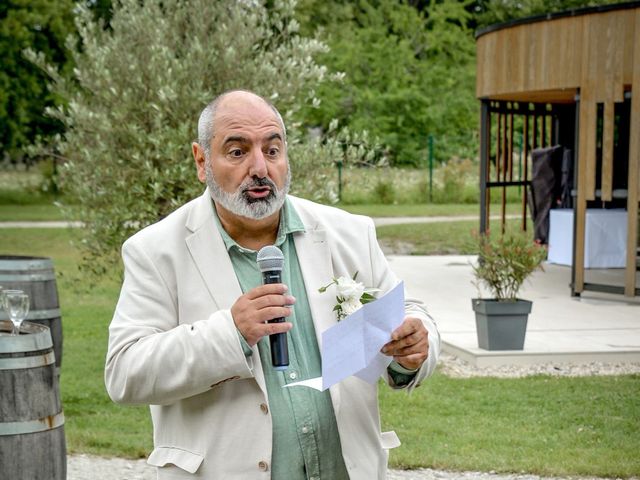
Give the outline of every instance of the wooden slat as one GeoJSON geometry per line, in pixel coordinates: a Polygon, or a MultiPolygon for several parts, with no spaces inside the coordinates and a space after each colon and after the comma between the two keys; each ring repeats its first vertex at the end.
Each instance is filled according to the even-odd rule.
{"type": "Polygon", "coordinates": [[[502,181],[507,181],[508,167],[508,124],[507,122],[508,118],[508,114],[502,115],[503,122],[502,139],[501,137],[502,145],[502,181]]]}
{"type": "MultiPolygon", "coordinates": [[[[523,132],[523,173],[522,180],[529,180],[528,168],[529,160],[529,116],[525,115],[523,121],[524,119],[523,132]]],[[[523,213],[522,222],[522,230],[526,232],[527,220],[527,188],[522,188],[522,209],[523,213]]]]}
{"type": "Polygon", "coordinates": [[[593,93],[592,97],[596,103],[603,103],[608,100],[607,95],[607,91],[611,86],[610,78],[612,74],[612,66],[613,57],[610,53],[610,45],[613,43],[611,37],[612,34],[609,20],[612,16],[600,15],[588,17],[590,21],[589,50],[589,58],[587,66],[588,74],[591,80],[591,85],[593,93]]]}
{"type": "Polygon", "coordinates": [[[603,156],[601,174],[601,197],[602,201],[612,201],[613,167],[614,131],[614,109],[615,105],[612,100],[604,103],[603,128],[603,156]]]}
{"type": "Polygon", "coordinates": [[[491,180],[491,131],[492,115],[489,111],[487,106],[484,101],[481,112],[486,120],[486,130],[482,136],[481,141],[481,145],[484,140],[485,144],[482,153],[485,158],[484,172],[481,173],[481,177],[484,181],[484,215],[485,221],[482,226],[481,233],[485,233],[490,224],[490,189],[486,187],[486,182],[491,180]]]}
{"type": "MultiPolygon", "coordinates": [[[[625,33],[623,39],[623,46],[620,50],[622,55],[622,85],[632,85],[633,81],[634,55],[635,30],[637,23],[637,9],[635,15],[630,12],[624,17],[626,21],[624,22],[625,33]]],[[[622,102],[622,98],[616,100],[622,102]]]]}
{"type": "Polygon", "coordinates": [[[501,136],[502,118],[502,114],[498,112],[497,117],[497,122],[496,145],[495,170],[495,180],[500,182],[501,178],[501,136]]]}
{"type": "Polygon", "coordinates": [[[580,133],[584,138],[580,154],[584,162],[583,172],[585,176],[585,199],[590,200],[595,200],[596,156],[596,135],[597,107],[596,103],[598,79],[597,71],[602,69],[601,64],[594,63],[599,47],[599,43],[594,31],[598,26],[597,16],[585,16],[584,21],[582,55],[581,102],[581,109],[585,109],[585,117],[581,118],[580,133]]]}
{"type": "Polygon", "coordinates": [[[614,61],[614,69],[612,79],[613,101],[619,103],[624,102],[624,66],[625,48],[633,49],[633,45],[628,45],[628,37],[633,38],[634,15],[626,15],[619,21],[620,25],[616,25],[616,32],[615,45],[613,49],[614,61]]]}
{"type": "Polygon", "coordinates": [[[509,118],[509,155],[508,159],[509,175],[509,181],[513,181],[513,157],[514,135],[514,115],[510,113],[509,118]]]}
{"type": "Polygon", "coordinates": [[[638,241],[637,235],[638,223],[638,204],[640,197],[640,8],[636,12],[633,71],[630,136],[627,211],[628,216],[627,229],[627,246],[625,280],[625,295],[630,296],[635,295],[636,279],[636,252],[638,241]]]}
{"type": "MultiPolygon", "coordinates": [[[[502,181],[507,181],[508,159],[508,121],[507,114],[501,115],[503,123],[501,140],[502,144],[502,181]]],[[[503,186],[501,190],[501,231],[504,235],[506,228],[506,186],[503,186]]]]}
{"type": "Polygon", "coordinates": [[[584,159],[585,181],[584,187],[585,191],[585,198],[588,200],[594,200],[596,187],[596,155],[597,111],[597,104],[593,101],[586,100],[584,104],[581,101],[581,108],[584,107],[586,112],[584,124],[581,121],[580,132],[581,136],[584,135],[584,149],[581,155],[584,159]]]}

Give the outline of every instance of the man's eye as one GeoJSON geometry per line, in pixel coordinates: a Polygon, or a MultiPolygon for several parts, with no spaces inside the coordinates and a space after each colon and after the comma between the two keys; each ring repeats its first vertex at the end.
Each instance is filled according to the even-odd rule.
{"type": "Polygon", "coordinates": [[[237,148],[238,149],[233,149],[228,152],[229,155],[233,157],[238,158],[242,156],[243,155],[243,151],[241,149],[237,148]]]}
{"type": "Polygon", "coordinates": [[[267,150],[267,155],[274,157],[278,155],[279,153],[279,149],[275,147],[272,147],[267,150]]]}

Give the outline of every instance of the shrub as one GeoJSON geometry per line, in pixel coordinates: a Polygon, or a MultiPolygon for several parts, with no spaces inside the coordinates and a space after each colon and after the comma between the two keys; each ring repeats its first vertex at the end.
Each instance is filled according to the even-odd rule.
{"type": "Polygon", "coordinates": [[[542,268],[542,262],[546,259],[547,251],[542,245],[536,243],[524,232],[508,232],[501,235],[480,234],[476,236],[478,243],[478,263],[472,266],[474,274],[479,285],[483,285],[489,289],[494,299],[505,301],[515,300],[519,290],[525,280],[535,271],[542,268]]]}
{"type": "Polygon", "coordinates": [[[394,203],[395,197],[395,189],[393,184],[390,180],[384,179],[379,179],[376,185],[374,190],[374,194],[378,203],[386,204],[390,204],[394,203]]]}
{"type": "MultiPolygon", "coordinates": [[[[197,181],[189,144],[197,135],[197,122],[200,111],[216,95],[233,88],[249,89],[273,101],[282,113],[289,128],[290,153],[293,175],[303,180],[295,186],[300,191],[311,191],[314,184],[323,183],[323,171],[335,161],[333,145],[313,144],[305,153],[304,140],[296,128],[296,115],[303,104],[316,104],[314,88],[326,79],[325,68],[315,62],[314,56],[327,48],[320,41],[298,35],[298,25],[293,16],[294,2],[290,0],[269,2],[269,7],[258,1],[213,2],[209,0],[122,0],[114,3],[109,29],[95,21],[92,13],[80,2],[75,9],[80,48],[73,48],[75,68],[72,79],[68,79],[46,65],[42,55],[31,54],[31,58],[51,75],[53,92],[65,101],[65,106],[49,112],[64,123],[66,130],[53,147],[65,161],[61,171],[62,186],[73,204],[70,216],[85,223],[80,244],[84,250],[85,267],[99,275],[117,263],[120,244],[134,231],[165,216],[189,199],[200,194],[203,188],[197,181]]],[[[330,198],[330,186],[325,185],[318,197],[330,198]]]]}

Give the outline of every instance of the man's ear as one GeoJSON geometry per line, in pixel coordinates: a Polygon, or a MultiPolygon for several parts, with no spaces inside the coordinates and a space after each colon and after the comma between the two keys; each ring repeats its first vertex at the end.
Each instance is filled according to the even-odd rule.
{"type": "Polygon", "coordinates": [[[197,171],[197,175],[200,182],[205,183],[206,179],[205,164],[206,160],[203,148],[196,142],[192,142],[192,151],[197,171]]]}

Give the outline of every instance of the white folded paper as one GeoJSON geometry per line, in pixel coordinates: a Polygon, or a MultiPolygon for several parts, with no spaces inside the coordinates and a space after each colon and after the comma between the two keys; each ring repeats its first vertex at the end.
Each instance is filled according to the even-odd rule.
{"type": "Polygon", "coordinates": [[[404,286],[402,281],[397,286],[380,298],[364,306],[322,333],[322,376],[289,384],[284,387],[304,386],[323,391],[352,375],[370,383],[375,383],[393,359],[380,353],[380,349],[391,340],[391,334],[404,320],[404,286]]]}

